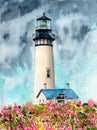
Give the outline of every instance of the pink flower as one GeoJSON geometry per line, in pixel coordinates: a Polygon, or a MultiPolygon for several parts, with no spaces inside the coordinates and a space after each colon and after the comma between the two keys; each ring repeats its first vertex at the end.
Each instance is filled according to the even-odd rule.
{"type": "Polygon", "coordinates": [[[35,123],[33,122],[31,122],[30,125],[32,128],[35,128],[35,123]]]}
{"type": "Polygon", "coordinates": [[[82,102],[80,100],[77,104],[80,106],[82,106],[82,102]]]}
{"type": "MultiPolygon", "coordinates": [[[[24,126],[23,129],[24,130],[32,130],[32,128],[24,126]]],[[[34,130],[34,129],[33,128],[33,130],[34,130]]]]}
{"type": "Polygon", "coordinates": [[[55,130],[50,126],[45,129],[47,130],[55,130]]]}
{"type": "Polygon", "coordinates": [[[95,102],[91,99],[88,100],[88,105],[90,106],[94,106],[95,102]]]}
{"type": "Polygon", "coordinates": [[[73,130],[71,129],[73,128],[70,127],[66,128],[66,130],[73,130]]]}
{"type": "Polygon", "coordinates": [[[28,103],[27,102],[25,106],[30,110],[32,108],[32,104],[33,103],[29,102],[28,103]]]}

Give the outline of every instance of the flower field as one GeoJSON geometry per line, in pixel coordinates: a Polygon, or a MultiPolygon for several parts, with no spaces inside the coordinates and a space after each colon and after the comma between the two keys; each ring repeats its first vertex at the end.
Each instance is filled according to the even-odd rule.
{"type": "Polygon", "coordinates": [[[83,103],[79,102],[71,103],[70,102],[63,104],[54,104],[51,102],[47,104],[43,104],[33,105],[30,103],[26,103],[26,104],[21,106],[17,106],[15,103],[14,106],[3,107],[0,113],[0,130],[97,130],[97,104],[96,104],[91,100],[89,100],[88,103],[81,104],[83,103]]]}

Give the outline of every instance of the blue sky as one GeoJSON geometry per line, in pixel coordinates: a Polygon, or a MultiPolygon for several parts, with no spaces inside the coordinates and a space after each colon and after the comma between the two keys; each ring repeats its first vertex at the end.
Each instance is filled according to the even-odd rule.
{"type": "MultiPolygon", "coordinates": [[[[97,8],[96,10],[97,4],[96,0],[90,1],[92,0],[79,0],[81,1],[75,0],[54,0],[50,1],[46,0],[40,0],[42,1],[37,0],[39,6],[34,6],[35,3],[32,3],[33,9],[26,13],[22,15],[20,13],[15,17],[9,18],[12,14],[9,13],[6,18],[8,20],[3,20],[0,24],[0,93],[1,91],[0,98],[0,104],[3,105],[16,103],[18,104],[22,104],[28,101],[32,100],[33,91],[34,69],[34,43],[32,40],[32,34],[34,33],[34,29],[36,24],[36,19],[41,16],[45,11],[47,15],[52,19],[52,23],[53,31],[56,36],[56,40],[54,43],[54,56],[55,74],[55,78],[56,88],[64,88],[67,82],[69,82],[71,87],[78,95],[82,101],[86,101],[91,98],[97,101],[97,8]]],[[[3,12],[7,10],[10,6],[14,6],[12,3],[16,4],[15,1],[9,0],[9,2],[1,3],[3,8],[0,8],[0,12],[1,16],[2,16],[3,12]]],[[[0,19],[4,19],[2,17],[0,19]]]]}

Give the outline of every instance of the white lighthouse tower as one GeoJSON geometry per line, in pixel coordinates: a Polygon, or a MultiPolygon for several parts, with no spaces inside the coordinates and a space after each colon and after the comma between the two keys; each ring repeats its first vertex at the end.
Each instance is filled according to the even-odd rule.
{"type": "Polygon", "coordinates": [[[35,32],[35,37],[33,39],[35,42],[35,56],[34,73],[34,82],[33,99],[33,103],[37,103],[37,99],[36,97],[40,90],[43,89],[53,89],[55,88],[54,77],[54,66],[53,49],[53,42],[55,39],[53,33],[52,35],[51,19],[45,16],[45,13],[43,13],[43,16],[37,19],[37,26],[35,32]]]}

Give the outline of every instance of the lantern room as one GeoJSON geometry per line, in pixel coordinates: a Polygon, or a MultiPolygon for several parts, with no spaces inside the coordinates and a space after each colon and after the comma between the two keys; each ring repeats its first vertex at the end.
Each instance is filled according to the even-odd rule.
{"type": "Polygon", "coordinates": [[[52,43],[55,39],[55,36],[52,32],[51,23],[51,19],[44,15],[46,14],[44,13],[43,12],[43,16],[37,19],[37,25],[33,39],[35,42],[35,46],[40,45],[51,45],[52,47],[52,43]]]}
{"type": "Polygon", "coordinates": [[[51,19],[45,16],[45,13],[43,13],[43,16],[37,19],[37,29],[51,29],[51,19]]]}

